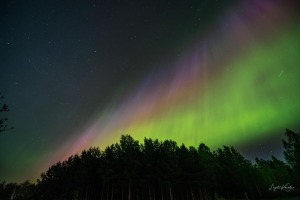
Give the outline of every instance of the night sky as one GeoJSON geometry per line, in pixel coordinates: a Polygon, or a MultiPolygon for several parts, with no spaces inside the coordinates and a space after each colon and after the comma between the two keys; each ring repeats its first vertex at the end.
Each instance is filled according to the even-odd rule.
{"type": "Polygon", "coordinates": [[[36,180],[40,174],[53,164],[92,146],[99,146],[102,150],[108,145],[117,142],[122,134],[129,134],[140,141],[145,137],[176,140],[178,144],[183,144],[196,146],[203,142],[213,149],[227,145],[233,145],[247,158],[252,159],[256,156],[269,158],[274,155],[282,159],[281,139],[286,128],[296,131],[300,131],[300,29],[299,7],[297,1],[257,0],[250,1],[192,0],[153,0],[149,1],[133,0],[45,0],[3,1],[0,7],[0,92],[6,98],[1,101],[9,104],[10,112],[0,115],[8,118],[8,125],[14,126],[14,130],[0,133],[0,180],[13,181],[36,180]]]}

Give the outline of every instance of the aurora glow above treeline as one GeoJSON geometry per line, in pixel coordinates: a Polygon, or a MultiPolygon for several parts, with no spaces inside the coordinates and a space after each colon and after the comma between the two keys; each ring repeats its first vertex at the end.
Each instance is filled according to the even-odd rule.
{"type": "Polygon", "coordinates": [[[214,148],[223,144],[229,144],[233,145],[272,136],[275,131],[284,127],[293,126],[299,122],[300,111],[299,68],[300,59],[298,55],[300,51],[299,25],[298,21],[293,21],[281,4],[259,1],[243,4],[226,13],[219,22],[213,25],[206,35],[191,41],[177,58],[172,58],[165,64],[161,64],[161,70],[151,72],[140,83],[125,94],[121,100],[109,104],[106,109],[95,113],[87,125],[80,138],[74,139],[71,151],[59,151],[59,156],[74,154],[87,147],[98,145],[104,146],[115,141],[121,134],[128,133],[139,139],[146,137],[165,139],[172,139],[188,145],[196,145],[203,141],[214,148]]]}
{"type": "MultiPolygon", "coordinates": [[[[299,128],[300,110],[299,69],[300,57],[300,34],[299,17],[295,8],[297,3],[290,1],[243,1],[223,10],[216,19],[211,21],[202,32],[184,40],[183,45],[178,45],[178,52],[176,56],[168,56],[150,63],[145,76],[135,77],[135,83],[128,85],[118,78],[114,94],[105,106],[95,107],[93,112],[85,119],[77,130],[73,130],[77,134],[70,134],[62,140],[56,139],[59,146],[45,156],[38,156],[39,163],[33,163],[27,177],[35,178],[50,165],[58,161],[63,160],[92,146],[99,146],[103,148],[117,141],[122,134],[129,134],[136,139],[141,140],[145,138],[171,139],[183,144],[196,146],[202,142],[213,149],[223,145],[241,146],[251,143],[282,137],[285,128],[299,128]]],[[[93,88],[89,94],[94,95],[93,88]]]]}

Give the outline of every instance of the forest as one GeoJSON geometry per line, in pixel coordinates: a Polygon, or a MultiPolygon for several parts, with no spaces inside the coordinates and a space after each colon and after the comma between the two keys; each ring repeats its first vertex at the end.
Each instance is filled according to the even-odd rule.
{"type": "Polygon", "coordinates": [[[287,129],[285,133],[285,137],[282,141],[284,152],[285,162],[274,157],[268,160],[257,158],[252,162],[243,157],[234,147],[224,146],[213,151],[202,142],[198,147],[179,145],[174,141],[170,140],[160,141],[156,139],[145,138],[142,144],[128,135],[122,135],[119,142],[111,145],[102,150],[96,147],[85,150],[78,155],[71,156],[66,160],[52,165],[47,171],[42,173],[37,181],[33,183],[26,181],[22,183],[7,183],[3,181],[0,185],[0,194],[1,200],[12,199],[17,200],[22,199],[69,200],[110,200],[114,199],[127,200],[143,199],[156,200],[174,200],[183,199],[187,200],[230,199],[272,199],[285,197],[296,198],[300,195],[300,134],[287,129]]]}

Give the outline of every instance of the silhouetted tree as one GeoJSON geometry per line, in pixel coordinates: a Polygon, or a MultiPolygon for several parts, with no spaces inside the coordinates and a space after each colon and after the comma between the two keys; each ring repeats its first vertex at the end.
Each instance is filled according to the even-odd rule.
{"type": "Polygon", "coordinates": [[[29,181],[25,181],[25,182],[19,184],[15,183],[6,183],[4,182],[0,183],[0,199],[3,200],[32,200],[36,197],[34,197],[35,185],[30,183],[29,181]]]}
{"type": "Polygon", "coordinates": [[[197,152],[198,151],[199,156],[198,161],[200,177],[200,186],[199,190],[200,194],[201,197],[205,197],[207,194],[207,192],[215,191],[216,189],[217,181],[216,172],[217,170],[216,159],[211,151],[209,147],[202,143],[198,146],[197,152]]]}
{"type": "Polygon", "coordinates": [[[251,181],[252,167],[251,162],[245,159],[241,154],[237,152],[237,150],[232,147],[223,146],[223,149],[218,149],[214,152],[216,160],[217,169],[216,174],[217,172],[217,190],[223,195],[227,197],[245,197],[245,193],[251,193],[253,192],[249,189],[255,186],[252,179],[251,181]]]}
{"type": "Polygon", "coordinates": [[[292,169],[295,180],[294,183],[298,186],[300,186],[300,133],[296,133],[288,129],[287,129],[285,133],[287,140],[284,139],[282,140],[284,149],[284,155],[287,162],[291,167],[292,169]]]}
{"type": "Polygon", "coordinates": [[[258,179],[259,180],[258,185],[259,191],[262,196],[270,196],[268,197],[283,196],[288,194],[286,192],[282,190],[274,191],[270,189],[272,185],[275,186],[280,186],[293,183],[292,180],[293,180],[291,172],[291,168],[285,163],[272,156],[272,160],[268,160],[260,159],[256,158],[256,166],[258,174],[259,174],[258,179]]]}
{"type": "MultiPolygon", "coordinates": [[[[4,117],[0,117],[0,133],[6,131],[13,129],[13,127],[9,127],[6,123],[6,122],[8,119],[4,117]]],[[[0,113],[4,112],[8,112],[9,110],[8,105],[4,103],[1,102],[2,99],[4,99],[4,95],[3,97],[1,94],[0,92],[0,113]]]]}
{"type": "Polygon", "coordinates": [[[141,154],[139,142],[133,139],[131,136],[127,135],[122,135],[120,140],[120,144],[116,144],[116,152],[118,156],[119,161],[122,168],[120,175],[121,179],[125,181],[127,183],[128,193],[128,199],[131,199],[133,194],[132,193],[132,186],[137,184],[137,179],[140,177],[139,174],[141,166],[141,154]]]}
{"type": "Polygon", "coordinates": [[[150,199],[156,199],[162,196],[161,191],[161,186],[159,185],[161,181],[161,179],[159,175],[160,167],[158,163],[159,163],[161,158],[160,153],[160,149],[161,143],[157,139],[155,140],[145,138],[144,141],[144,145],[141,146],[142,156],[142,160],[144,167],[143,179],[146,183],[145,192],[150,199]]]}
{"type": "MultiPolygon", "coordinates": [[[[159,141],[145,138],[143,145],[128,135],[123,135],[118,143],[108,146],[104,151],[94,148],[82,151],[80,155],[73,155],[66,160],[52,165],[47,171],[42,173],[36,185],[26,182],[19,184],[1,182],[0,187],[0,195],[2,199],[61,200],[74,199],[83,200],[87,199],[92,200],[96,199],[105,200],[119,199],[124,200],[138,199],[165,200],[185,199],[192,200],[198,199],[202,200],[226,198],[253,199],[271,198],[281,196],[287,196],[286,192],[269,192],[271,184],[280,185],[291,182],[293,174],[291,166],[273,156],[271,160],[256,159],[255,165],[246,159],[234,148],[225,146],[212,152],[205,144],[200,144],[197,149],[193,147],[186,147],[183,143],[180,147],[172,140],[159,141]]],[[[295,135],[291,134],[291,138],[286,141],[288,149],[293,149],[288,144],[295,144],[295,135]]],[[[289,193],[293,196],[298,193],[289,193]]]]}

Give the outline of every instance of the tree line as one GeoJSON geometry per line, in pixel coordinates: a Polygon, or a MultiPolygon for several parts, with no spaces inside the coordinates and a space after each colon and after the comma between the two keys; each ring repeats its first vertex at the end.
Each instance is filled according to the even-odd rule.
{"type": "Polygon", "coordinates": [[[73,155],[66,160],[52,165],[47,171],[42,173],[36,183],[24,182],[19,184],[1,182],[0,187],[0,199],[28,199],[33,200],[38,199],[53,200],[78,199],[91,200],[95,199],[104,200],[118,199],[123,200],[143,199],[148,200],[176,200],[180,199],[191,200],[201,199],[205,200],[212,199],[260,199],[299,195],[300,180],[299,176],[300,164],[300,134],[286,129],[286,139],[282,139],[284,150],[285,162],[273,157],[269,160],[256,158],[254,163],[244,158],[234,147],[224,146],[213,151],[209,147],[202,143],[197,147],[187,147],[183,144],[179,146],[175,141],[169,140],[162,141],[145,138],[142,144],[135,140],[129,135],[122,135],[118,143],[110,145],[103,152],[97,147],[82,151],[80,155],[73,155]]]}

